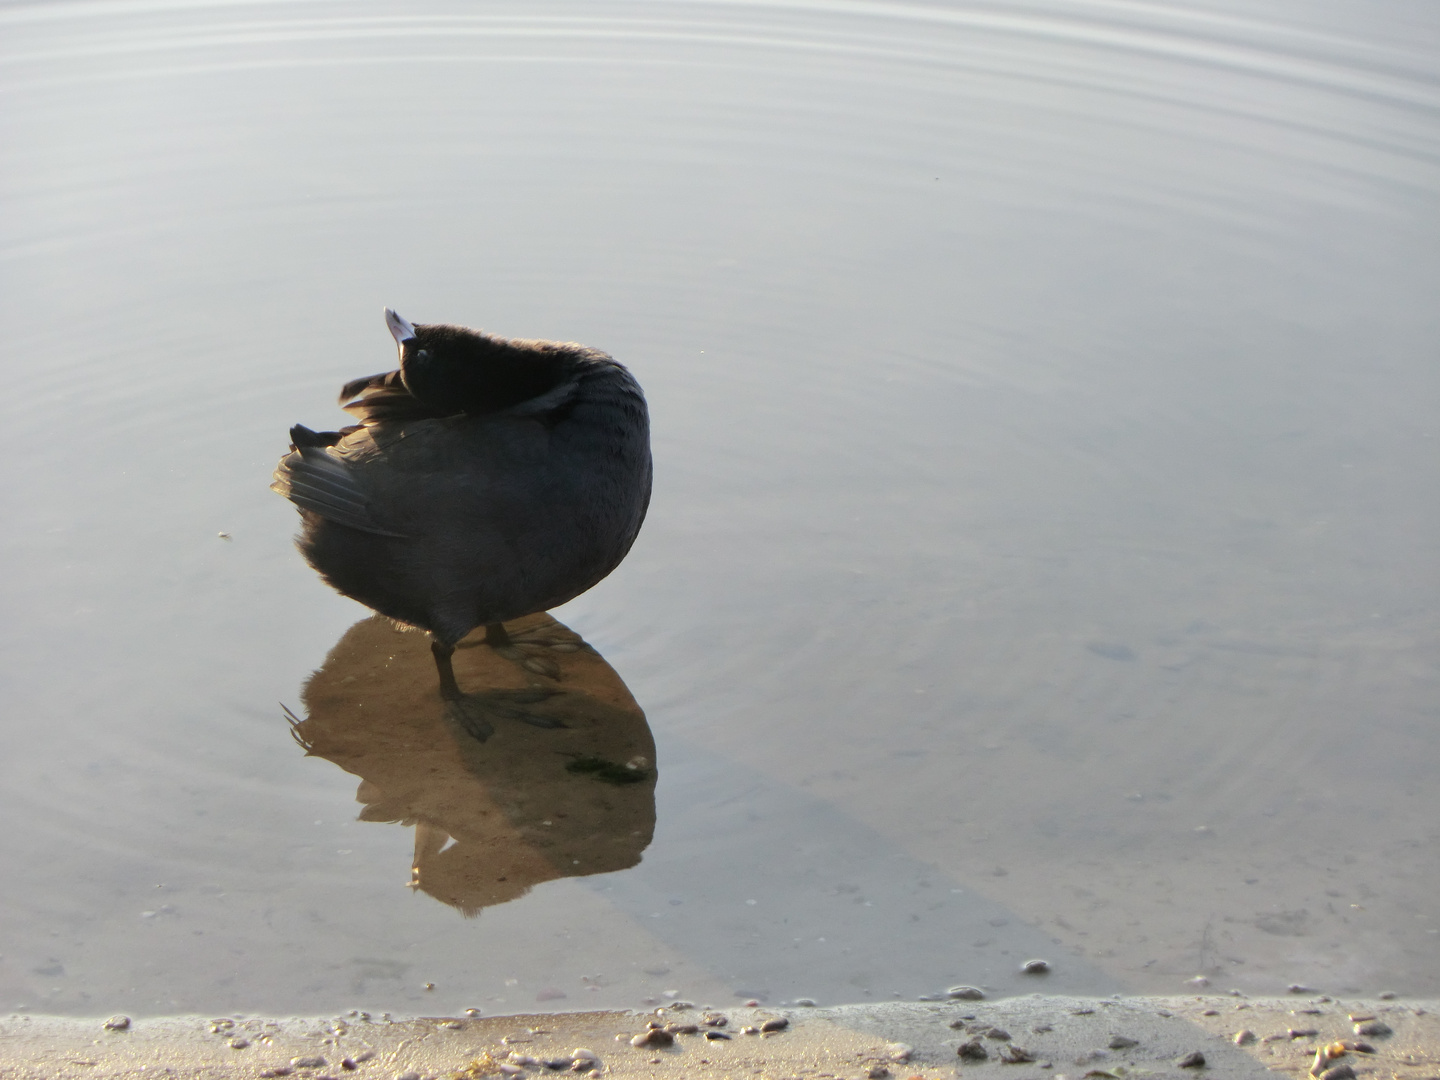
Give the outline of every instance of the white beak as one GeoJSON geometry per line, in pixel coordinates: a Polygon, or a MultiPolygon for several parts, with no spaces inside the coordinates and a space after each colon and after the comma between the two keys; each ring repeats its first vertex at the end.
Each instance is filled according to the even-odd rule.
{"type": "Polygon", "coordinates": [[[416,335],[414,325],[391,309],[385,308],[385,317],[387,325],[398,346],[403,346],[404,342],[415,339],[416,335]]]}

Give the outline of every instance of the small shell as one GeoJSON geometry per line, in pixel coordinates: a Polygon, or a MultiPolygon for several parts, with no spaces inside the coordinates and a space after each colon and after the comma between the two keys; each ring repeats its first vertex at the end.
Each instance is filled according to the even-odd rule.
{"type": "Polygon", "coordinates": [[[980,988],[968,985],[958,985],[949,988],[946,993],[949,998],[957,1000],[973,1001],[984,1000],[985,994],[980,988]]]}
{"type": "Polygon", "coordinates": [[[1048,962],[1042,959],[1031,959],[1024,962],[1019,969],[1021,973],[1029,975],[1042,975],[1050,972],[1050,966],[1048,962]]]}

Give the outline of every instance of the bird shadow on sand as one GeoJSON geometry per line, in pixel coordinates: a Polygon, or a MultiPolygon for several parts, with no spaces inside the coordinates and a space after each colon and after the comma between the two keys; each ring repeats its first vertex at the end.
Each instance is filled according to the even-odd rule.
{"type": "Polygon", "coordinates": [[[358,777],[359,820],[415,827],[410,885],[472,917],[486,907],[515,900],[543,881],[617,871],[637,865],[655,830],[655,746],[646,718],[615,670],[576,634],[543,612],[507,624],[512,644],[500,651],[484,644],[483,629],[461,643],[455,654],[456,676],[493,717],[494,734],[483,743],[458,725],[437,693],[429,639],[375,615],[349,628],[302,690],[303,720],[287,710],[294,738],[309,756],[322,757],[358,777]]]}

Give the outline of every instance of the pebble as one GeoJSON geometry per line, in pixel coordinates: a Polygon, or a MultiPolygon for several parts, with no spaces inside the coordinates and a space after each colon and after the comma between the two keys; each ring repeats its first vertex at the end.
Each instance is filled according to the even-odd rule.
{"type": "Polygon", "coordinates": [[[282,1066],[259,1070],[258,1076],[266,1080],[272,1078],[285,1077],[291,1075],[293,1071],[290,1067],[282,1066]]]}
{"type": "Polygon", "coordinates": [[[581,1060],[598,1061],[599,1057],[597,1053],[591,1050],[584,1048],[577,1048],[571,1051],[571,1058],[574,1060],[581,1060]]]}
{"type": "Polygon", "coordinates": [[[758,1027],[751,1025],[747,1025],[739,1028],[741,1035],[757,1035],[761,1032],[758,1027]]]}
{"type": "Polygon", "coordinates": [[[913,1051],[913,1047],[906,1043],[895,1042],[887,1045],[885,1049],[889,1060],[896,1063],[905,1063],[909,1061],[913,1051]]]}
{"type": "Polygon", "coordinates": [[[997,1027],[991,1027],[984,1032],[985,1037],[994,1040],[1003,1041],[1007,1041],[1011,1039],[1010,1033],[1004,1029],[997,1027]]]}
{"type": "Polygon", "coordinates": [[[396,1075],[394,1080],[421,1080],[421,1077],[419,1073],[412,1071],[407,1071],[396,1075]]]}
{"type": "Polygon", "coordinates": [[[230,1040],[229,1045],[232,1049],[244,1049],[250,1046],[249,1040],[242,1037],[238,1037],[230,1040]]]}
{"type": "Polygon", "coordinates": [[[1175,1061],[1178,1068],[1197,1068],[1204,1067],[1206,1063],[1205,1056],[1200,1051],[1194,1051],[1175,1061]]]}
{"type": "Polygon", "coordinates": [[[1347,1064],[1342,1064],[1325,1070],[1318,1075],[1317,1080],[1355,1080],[1356,1074],[1353,1068],[1347,1064]]]}
{"type": "Polygon", "coordinates": [[[785,1030],[789,1025],[789,1019],[782,1017],[776,1017],[764,1021],[760,1026],[761,1033],[770,1033],[785,1030]]]}
{"type": "Polygon", "coordinates": [[[1051,1025],[1042,1023],[1035,1025],[1031,1028],[1031,1032],[1038,1034],[1044,1034],[1052,1032],[1054,1030],[1051,1025]]]}
{"type": "Polygon", "coordinates": [[[482,1015],[482,1011],[477,1008],[467,1008],[464,1013],[470,1017],[478,1017],[482,1015]]]}
{"type": "Polygon", "coordinates": [[[690,1035],[696,1034],[700,1031],[698,1025],[691,1023],[672,1023],[665,1025],[664,1030],[673,1035],[681,1034],[690,1035]]]}
{"type": "Polygon", "coordinates": [[[132,1020],[127,1016],[117,1015],[111,1017],[105,1021],[103,1025],[104,1029],[114,1031],[121,1031],[126,1030],[131,1026],[132,1020]]]}
{"type": "Polygon", "coordinates": [[[1382,1021],[1376,1020],[1372,1020],[1354,1025],[1355,1034],[1370,1037],[1384,1037],[1393,1034],[1391,1027],[1382,1021]]]}
{"type": "Polygon", "coordinates": [[[1109,1041],[1108,1048],[1112,1050],[1122,1050],[1131,1048],[1139,1044],[1138,1040],[1122,1035],[1115,1035],[1109,1041]]]}
{"type": "Polygon", "coordinates": [[[1236,1046],[1245,1046],[1255,1042],[1257,1037],[1254,1032],[1249,1029],[1242,1029],[1233,1036],[1233,1041],[1236,1046]]]}
{"type": "Polygon", "coordinates": [[[1353,1023],[1357,1023],[1376,1019],[1373,1013],[1350,1013],[1347,1018],[1353,1023]]]}
{"type": "Polygon", "coordinates": [[[1206,977],[1198,975],[1186,981],[1188,984],[1197,988],[1204,988],[1210,986],[1210,980],[1206,977]]]}
{"type": "Polygon", "coordinates": [[[464,1025],[463,1022],[456,1020],[445,1020],[440,1025],[441,1027],[452,1030],[458,1030],[463,1029],[464,1025]]]}
{"type": "Polygon", "coordinates": [[[673,1044],[675,1038],[670,1033],[660,1028],[650,1028],[645,1032],[630,1038],[630,1044],[637,1047],[650,1046],[668,1046],[673,1044]]]}
{"type": "Polygon", "coordinates": [[[817,1007],[817,1003],[814,999],[801,997],[794,1000],[794,1005],[798,1007],[803,1007],[812,1008],[817,1007]]]}
{"type": "Polygon", "coordinates": [[[320,1068],[326,1065],[326,1058],[317,1055],[315,1056],[305,1056],[292,1058],[290,1064],[296,1068],[320,1068]]]}
{"type": "Polygon", "coordinates": [[[705,1031],[705,1036],[707,1040],[715,1041],[720,1040],[728,1040],[731,1038],[729,1034],[715,1029],[705,1031]]]}
{"type": "Polygon", "coordinates": [[[1310,994],[1315,993],[1314,989],[1298,983],[1296,984],[1290,984],[1287,988],[1288,992],[1294,994],[1310,994]]]}
{"type": "Polygon", "coordinates": [[[567,1057],[546,1059],[542,1063],[544,1068],[554,1071],[560,1071],[569,1068],[572,1064],[572,1060],[567,1057]]]}
{"type": "Polygon", "coordinates": [[[1017,1045],[1007,1044],[1000,1049],[999,1057],[1002,1062],[1008,1064],[1016,1064],[1033,1062],[1035,1058],[1033,1054],[1017,1045]]]}
{"type": "Polygon", "coordinates": [[[961,1059],[969,1061],[983,1061],[988,1059],[989,1053],[978,1038],[961,1044],[957,1050],[957,1054],[961,1059]]]}
{"type": "Polygon", "coordinates": [[[1042,959],[1032,959],[1026,961],[1021,965],[1020,970],[1021,974],[1034,975],[1042,975],[1048,973],[1050,969],[1050,964],[1046,961],[1042,959]]]}
{"type": "Polygon", "coordinates": [[[1395,1000],[1399,995],[1393,991],[1382,991],[1377,995],[1380,1000],[1395,1000]]]}
{"type": "Polygon", "coordinates": [[[883,1080],[891,1075],[889,1069],[883,1065],[877,1065],[870,1066],[867,1074],[868,1080],[883,1080]]]}
{"type": "Polygon", "coordinates": [[[702,1021],[706,1026],[715,1027],[725,1027],[728,1023],[728,1018],[722,1014],[712,1013],[707,1013],[702,1016],[702,1021]]]}
{"type": "Polygon", "coordinates": [[[596,1068],[598,1063],[588,1059],[579,1059],[573,1061],[570,1066],[570,1071],[577,1073],[584,1073],[596,1068]]]}
{"type": "Polygon", "coordinates": [[[984,1000],[986,995],[980,988],[968,985],[959,985],[948,988],[947,995],[950,999],[972,1001],[984,1000]]]}
{"type": "Polygon", "coordinates": [[[1313,1037],[1318,1033],[1316,1028],[1289,1028],[1286,1033],[1291,1040],[1303,1038],[1313,1037]]]}

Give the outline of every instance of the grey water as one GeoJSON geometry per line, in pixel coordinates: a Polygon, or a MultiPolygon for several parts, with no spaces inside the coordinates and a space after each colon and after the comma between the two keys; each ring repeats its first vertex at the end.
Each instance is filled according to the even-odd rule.
{"type": "MultiPolygon", "coordinates": [[[[1440,12],[1422,1],[880,3],[860,0],[456,3],[65,0],[0,5],[0,325],[5,329],[0,702],[0,1009],[67,1014],[578,1009],[652,1003],[920,998],[966,982],[991,992],[1184,992],[1198,975],[1220,989],[1440,994],[1440,12]],[[614,836],[611,862],[548,861],[523,885],[464,904],[425,888],[430,866],[498,866],[556,826],[524,768],[553,764],[541,730],[499,726],[493,745],[517,764],[488,772],[411,698],[433,741],[400,748],[455,763],[462,807],[380,811],[376,772],[296,745],[318,686],[368,612],[324,587],[290,546],[297,515],[266,487],[291,423],[335,427],[340,384],[395,365],[382,307],[410,318],[597,345],[632,367],[651,401],[657,481],[648,523],[620,570],[554,615],[586,641],[644,713],[626,729],[654,774],[614,836]],[[487,799],[511,807],[505,828],[474,825],[487,799]]],[[[610,806],[600,779],[574,776],[556,804],[610,806]]],[[[361,674],[392,688],[389,653],[361,674]]]]}

